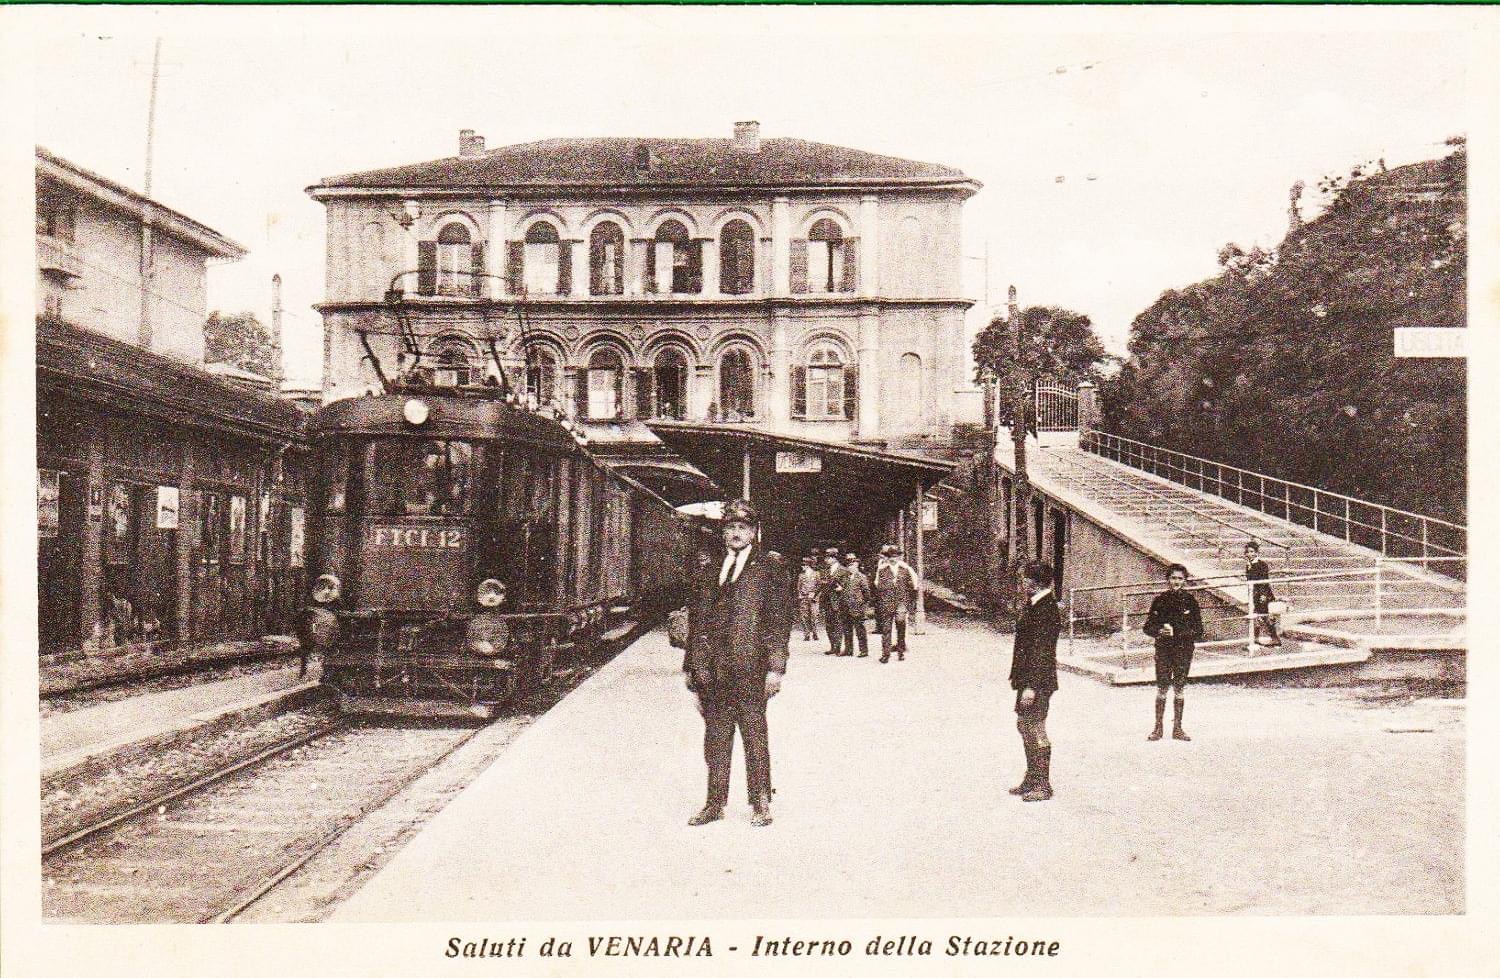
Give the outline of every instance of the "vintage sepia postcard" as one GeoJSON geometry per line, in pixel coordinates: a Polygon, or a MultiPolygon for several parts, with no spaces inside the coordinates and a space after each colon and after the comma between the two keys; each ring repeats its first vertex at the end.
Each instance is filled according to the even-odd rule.
{"type": "Polygon", "coordinates": [[[2,964],[7,975],[659,975],[1494,975],[1496,888],[1494,521],[1497,252],[1496,11],[1468,6],[270,6],[6,7],[2,24],[5,512],[2,964]]]}

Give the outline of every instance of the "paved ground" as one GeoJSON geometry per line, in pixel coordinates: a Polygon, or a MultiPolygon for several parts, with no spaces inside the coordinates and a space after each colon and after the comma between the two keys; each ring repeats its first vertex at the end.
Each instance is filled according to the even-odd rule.
{"type": "Polygon", "coordinates": [[[197,713],[226,706],[299,684],[298,664],[292,664],[239,677],[137,696],[42,718],[40,725],[41,752],[44,758],[96,745],[106,744],[128,734],[144,735],[172,725],[179,720],[197,713]]]}
{"type": "Polygon", "coordinates": [[[684,822],[702,801],[701,725],[679,677],[680,656],[659,632],[647,636],[543,718],[331,919],[343,921],[931,917],[1145,914],[1453,913],[1463,911],[1463,704],[1452,700],[1370,705],[1342,690],[1190,687],[1186,725],[1195,741],[1146,743],[1153,690],[1113,688],[1066,674],[1052,711],[1055,801],[1025,805],[1004,794],[1024,767],[1005,685],[1010,639],[962,622],[932,629],[905,663],[824,657],[819,646],[795,640],[786,688],[770,707],[777,822],[764,830],[750,827],[738,755],[730,816],[713,826],[689,829],[684,822]]]}

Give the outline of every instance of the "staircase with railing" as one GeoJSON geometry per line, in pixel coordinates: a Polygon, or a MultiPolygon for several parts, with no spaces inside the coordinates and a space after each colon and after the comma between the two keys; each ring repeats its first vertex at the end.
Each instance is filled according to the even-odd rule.
{"type": "Polygon", "coordinates": [[[1311,639],[1356,636],[1378,639],[1372,644],[1445,644],[1463,627],[1465,527],[1160,449],[1097,432],[1083,432],[1078,445],[1053,445],[1030,450],[1030,475],[1037,487],[1091,512],[1157,552],[1186,564],[1195,579],[1213,582],[1220,599],[1245,607],[1248,595],[1243,583],[1245,542],[1256,540],[1275,580],[1277,596],[1289,602],[1288,629],[1311,639]]]}

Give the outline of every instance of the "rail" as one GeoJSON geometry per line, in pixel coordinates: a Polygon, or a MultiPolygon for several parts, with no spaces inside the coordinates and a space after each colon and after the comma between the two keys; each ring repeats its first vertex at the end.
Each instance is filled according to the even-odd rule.
{"type": "Polygon", "coordinates": [[[1105,432],[1089,431],[1079,440],[1081,449],[1202,491],[1312,529],[1379,552],[1384,557],[1464,557],[1467,551],[1467,526],[1390,507],[1149,444],[1105,432]]]}
{"type": "MultiPolygon", "coordinates": [[[[1131,599],[1158,595],[1162,590],[1162,580],[1154,580],[1071,588],[1067,602],[1069,654],[1073,654],[1079,624],[1094,621],[1119,621],[1120,656],[1121,668],[1127,668],[1132,647],[1131,615],[1141,616],[1142,612],[1131,612],[1131,599]],[[1077,611],[1079,594],[1119,591],[1119,613],[1078,616],[1077,611]]],[[[1375,612],[1377,623],[1382,617],[1382,591],[1379,585],[1382,568],[1373,566],[1368,568],[1277,577],[1255,582],[1246,581],[1242,575],[1218,575],[1198,579],[1183,588],[1187,591],[1223,590],[1227,585],[1213,582],[1231,582],[1245,588],[1245,611],[1226,611],[1213,618],[1205,618],[1205,629],[1212,622],[1238,620],[1245,621],[1247,646],[1255,643],[1252,589],[1255,584],[1281,585],[1330,580],[1363,580],[1374,582],[1375,612]]],[[[1240,639],[1199,642],[1199,647],[1238,644],[1240,639]]]]}
{"type": "MultiPolygon", "coordinates": [[[[1168,505],[1187,510],[1199,518],[1208,520],[1232,532],[1236,538],[1229,546],[1240,545],[1251,540],[1281,548],[1283,559],[1290,556],[1292,548],[1289,544],[1244,529],[1211,513],[1205,512],[1187,503],[1177,500],[1155,490],[1089,467],[1063,454],[1051,453],[1044,456],[1082,469],[1092,476],[1099,476],[1128,487],[1133,491],[1142,492],[1159,499],[1168,505]]],[[[1214,546],[1217,556],[1223,556],[1227,545],[1222,537],[1216,538],[1166,519],[1167,524],[1214,546]]]]}

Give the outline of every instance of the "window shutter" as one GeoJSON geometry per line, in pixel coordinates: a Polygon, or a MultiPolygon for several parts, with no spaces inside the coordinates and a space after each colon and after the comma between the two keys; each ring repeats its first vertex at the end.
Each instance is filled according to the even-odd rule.
{"type": "Polygon", "coordinates": [[[703,286],[703,261],[704,239],[694,239],[688,246],[688,281],[686,291],[690,293],[701,293],[703,286]]]}
{"type": "Polygon", "coordinates": [[[806,239],[792,239],[790,243],[790,287],[792,293],[805,293],[809,292],[808,281],[808,243],[806,239]]]}
{"type": "Polygon", "coordinates": [[[858,401],[858,366],[849,365],[844,368],[844,415],[847,420],[853,421],[857,419],[858,401]]]}
{"type": "Polygon", "coordinates": [[[596,233],[591,235],[589,245],[589,267],[590,271],[589,288],[590,294],[595,295],[605,294],[605,284],[610,273],[605,269],[604,262],[605,249],[604,244],[604,235],[596,233]]]}
{"type": "Polygon", "coordinates": [[[567,295],[572,293],[572,252],[574,242],[564,239],[559,242],[559,261],[557,291],[557,295],[567,295]]]}
{"type": "Polygon", "coordinates": [[[791,387],[791,415],[795,418],[801,418],[807,416],[806,366],[797,365],[792,368],[791,387]]]}
{"type": "Polygon", "coordinates": [[[419,242],[418,251],[418,294],[431,297],[436,291],[437,269],[436,251],[437,245],[436,240],[424,240],[419,242]]]}
{"type": "Polygon", "coordinates": [[[509,241],[508,246],[507,275],[507,288],[510,294],[519,295],[523,292],[524,282],[524,241],[509,241]]]}
{"type": "Polygon", "coordinates": [[[846,238],[843,242],[843,260],[842,279],[840,291],[850,293],[858,292],[859,265],[858,238],[846,238]]]}
{"type": "Polygon", "coordinates": [[[576,382],[575,397],[576,417],[580,419],[588,418],[588,406],[589,402],[588,391],[589,370],[585,368],[580,368],[575,372],[576,382]]]}
{"type": "Polygon", "coordinates": [[[635,416],[640,419],[651,418],[654,414],[654,398],[653,371],[649,368],[635,368],[632,372],[634,377],[636,409],[635,416]]]}
{"type": "Polygon", "coordinates": [[[471,268],[473,273],[470,280],[470,294],[475,297],[482,297],[485,293],[485,242],[477,242],[471,246],[472,254],[471,268]]]}
{"type": "MultiPolygon", "coordinates": [[[[657,268],[655,239],[645,239],[645,259],[644,282],[644,293],[657,294],[657,268]]],[[[664,273],[670,276],[670,268],[664,273]]]]}
{"type": "Polygon", "coordinates": [[[625,403],[625,389],[624,380],[626,372],[624,368],[614,371],[615,403],[614,418],[623,419],[626,413],[627,407],[625,403]]]}

